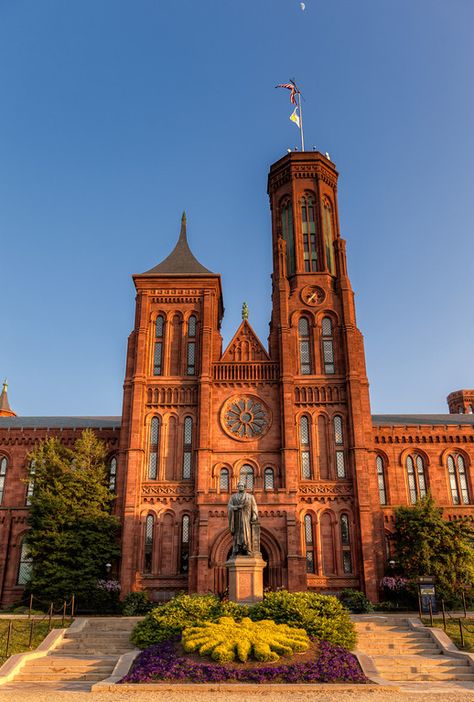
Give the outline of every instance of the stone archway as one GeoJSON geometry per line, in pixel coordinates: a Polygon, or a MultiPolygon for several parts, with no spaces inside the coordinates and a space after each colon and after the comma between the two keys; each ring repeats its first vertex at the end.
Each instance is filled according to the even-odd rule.
{"type": "MultiPolygon", "coordinates": [[[[262,555],[267,564],[264,570],[264,588],[272,590],[287,586],[287,576],[284,555],[280,546],[273,536],[268,530],[261,528],[261,547],[262,555]]],[[[232,537],[227,529],[216,537],[210,551],[209,566],[213,571],[214,577],[210,579],[213,584],[213,591],[217,594],[224,594],[228,588],[227,569],[225,564],[232,551],[232,537]]]]}

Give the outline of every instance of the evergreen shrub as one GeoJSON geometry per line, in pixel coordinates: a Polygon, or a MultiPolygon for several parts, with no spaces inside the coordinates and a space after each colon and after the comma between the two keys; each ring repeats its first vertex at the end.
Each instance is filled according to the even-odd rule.
{"type": "Polygon", "coordinates": [[[353,613],[369,613],[375,609],[370,601],[364,593],[358,590],[350,589],[343,589],[339,595],[339,599],[347,609],[348,609],[353,613]]]}
{"type": "Polygon", "coordinates": [[[336,597],[307,592],[301,592],[291,593],[285,590],[266,593],[262,602],[255,605],[250,609],[249,616],[255,621],[266,619],[293,627],[304,629],[308,635],[351,650],[356,644],[356,633],[347,610],[336,597]]]}
{"type": "Polygon", "coordinates": [[[129,592],[124,599],[122,605],[122,614],[125,616],[140,616],[148,614],[154,606],[150,600],[146,591],[129,592]]]}

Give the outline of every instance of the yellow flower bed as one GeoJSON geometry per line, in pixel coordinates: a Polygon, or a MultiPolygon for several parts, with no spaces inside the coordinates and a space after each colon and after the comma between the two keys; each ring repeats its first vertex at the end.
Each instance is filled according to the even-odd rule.
{"type": "Polygon", "coordinates": [[[273,621],[269,620],[254,622],[248,618],[244,618],[241,622],[237,622],[231,617],[221,617],[216,623],[208,622],[201,626],[185,628],[182,634],[182,646],[187,653],[198,651],[201,656],[209,655],[215,660],[221,662],[230,662],[236,660],[245,662],[250,658],[260,661],[277,661],[280,655],[292,655],[293,653],[306,651],[310,644],[309,638],[304,630],[290,627],[284,624],[277,624],[273,621]]]}

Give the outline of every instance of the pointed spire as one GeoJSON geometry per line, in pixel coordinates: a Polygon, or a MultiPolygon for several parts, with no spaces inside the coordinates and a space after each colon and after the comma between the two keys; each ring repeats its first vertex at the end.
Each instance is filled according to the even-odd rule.
{"type": "Polygon", "coordinates": [[[151,269],[140,275],[214,275],[211,271],[204,267],[195,257],[191,251],[187,239],[187,222],[185,210],[182,213],[180,233],[176,246],[167,258],[151,269]]]}
{"type": "Polygon", "coordinates": [[[0,394],[0,417],[7,417],[16,416],[15,412],[12,411],[9,404],[7,391],[8,387],[7,379],[5,379],[3,383],[3,388],[0,394]]]}

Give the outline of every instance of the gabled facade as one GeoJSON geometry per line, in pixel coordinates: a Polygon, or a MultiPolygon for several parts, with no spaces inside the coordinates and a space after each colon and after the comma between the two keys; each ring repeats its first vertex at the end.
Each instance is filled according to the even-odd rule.
{"type": "Polygon", "coordinates": [[[147,589],[154,600],[165,599],[177,591],[224,592],[227,586],[226,562],[232,546],[227,524],[227,503],[240,478],[255,495],[259,511],[265,587],[333,592],[345,587],[362,589],[375,601],[389,552],[394,506],[413,503],[430,489],[449,519],[474,514],[471,469],[474,447],[473,391],[461,390],[449,396],[450,415],[371,416],[363,337],[356,323],[354,297],[348,275],[344,240],[340,236],[335,165],[326,157],[314,152],[291,152],[271,167],[268,180],[272,225],[272,311],[267,351],[245,317],[224,352],[220,328],[224,308],[220,278],[197,261],[188,246],[184,214],[179,240],[169,257],[148,271],[133,277],[137,293],[135,323],[128,344],[122,418],[16,418],[4,396],[0,418],[0,501],[2,603],[12,601],[21,591],[25,570],[23,546],[28,506],[28,451],[43,435],[60,434],[71,443],[82,427],[93,426],[109,447],[110,487],[117,492],[116,510],[122,521],[122,559],[115,567],[124,591],[147,589]]]}

